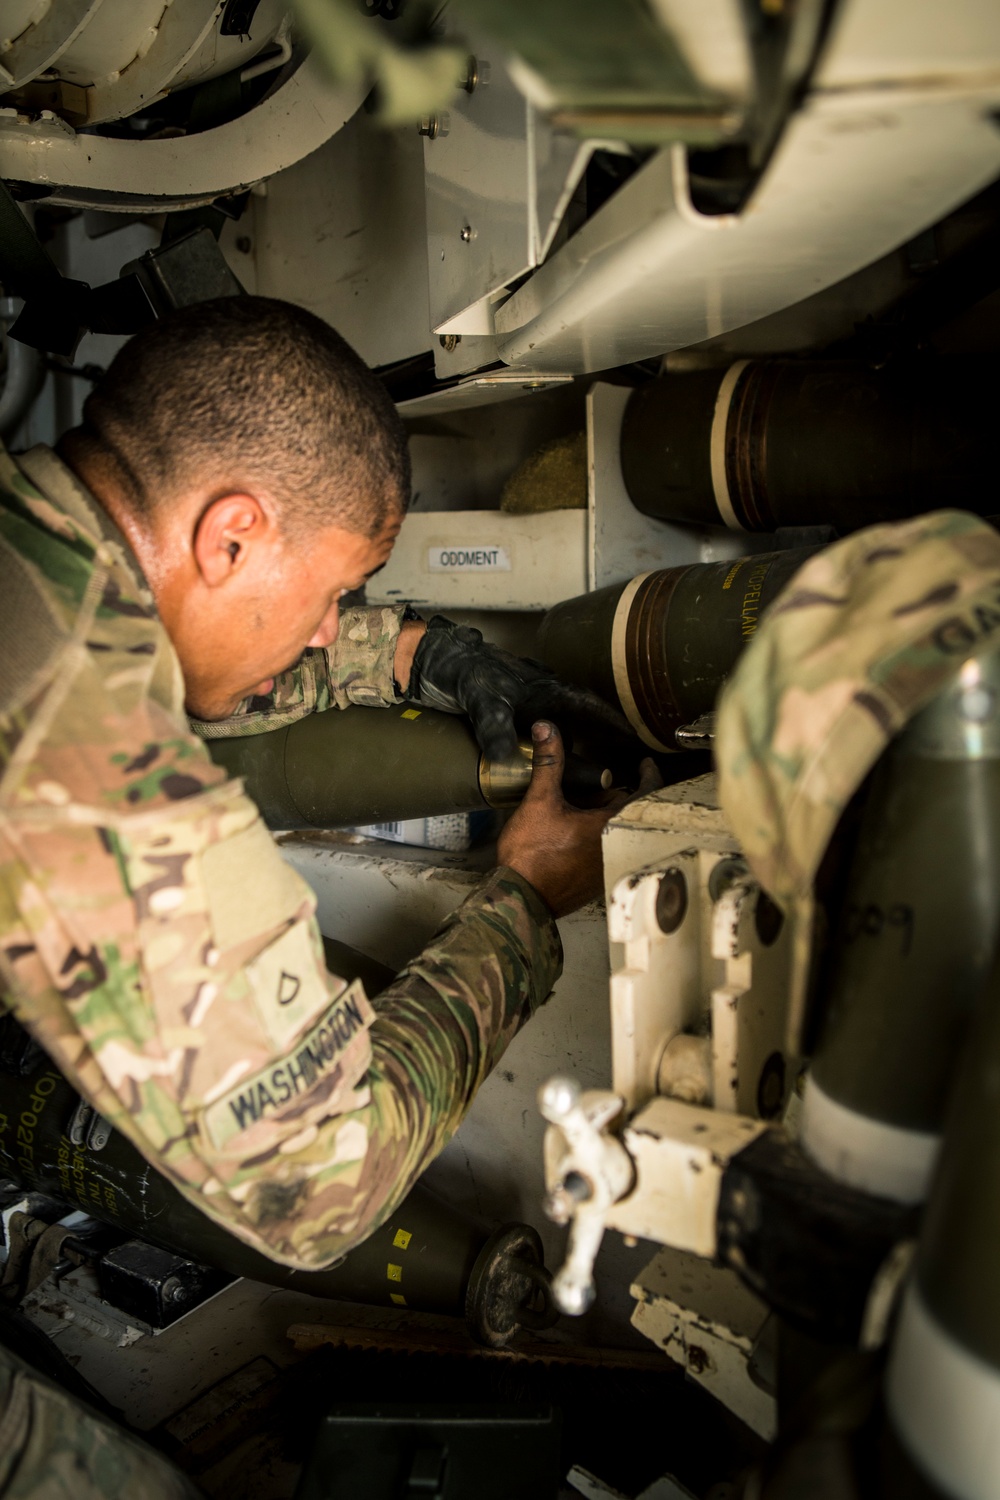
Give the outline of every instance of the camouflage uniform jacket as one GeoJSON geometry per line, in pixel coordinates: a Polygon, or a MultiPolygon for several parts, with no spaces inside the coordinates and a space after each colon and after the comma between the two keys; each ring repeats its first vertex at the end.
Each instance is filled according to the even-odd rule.
{"type": "MultiPolygon", "coordinates": [[[[306,1269],[329,1263],[381,1223],[457,1127],[483,1079],[557,978],[561,959],[556,926],[533,890],[511,870],[498,870],[448,919],[430,945],[376,1001],[325,970],[311,891],[282,859],[250,799],[212,761],[184,718],[180,665],[127,544],[108,517],[49,449],[36,449],[16,462],[0,451],[0,975],[6,1003],[88,1100],[206,1213],[275,1260],[306,1269]]],[[[278,681],[274,704],[257,699],[223,729],[256,729],[332,704],[395,702],[392,666],[399,611],[345,610],[338,641],[278,681]]]]}
{"type": "Polygon", "coordinates": [[[815,912],[813,881],[832,833],[848,803],[893,737],[955,678],[964,661],[995,648],[1000,621],[1000,535],[980,518],[959,511],[941,511],[859,531],[808,559],[772,604],[720,695],[715,744],[721,804],[757,877],[792,920],[789,1047],[796,1051],[805,1008],[815,912]]]}
{"type": "Polygon", "coordinates": [[[1000,616],[1000,535],[976,515],[941,510],[905,521],[869,527],[810,557],[773,602],[720,696],[715,744],[720,796],[728,819],[761,883],[786,909],[811,893],[813,879],[838,819],[880,754],[904,725],[954,678],[964,660],[993,649],[1000,616]]]}

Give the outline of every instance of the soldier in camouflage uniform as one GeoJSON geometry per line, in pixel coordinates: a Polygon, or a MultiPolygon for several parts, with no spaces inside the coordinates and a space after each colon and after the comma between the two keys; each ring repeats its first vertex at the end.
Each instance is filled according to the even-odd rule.
{"type": "Polygon", "coordinates": [[[794,920],[793,1016],[801,1019],[813,921],[813,881],[839,817],[891,739],[950,682],[965,659],[989,650],[1000,636],[1000,534],[967,512],[943,511],[899,523],[874,526],[841,541],[809,559],[772,604],[720,696],[715,747],[721,804],[760,882],[794,920]]]}
{"type": "MultiPolygon", "coordinates": [[[[398,494],[372,537],[336,525],[308,535],[308,553],[290,566],[284,542],[260,566],[288,579],[285,598],[257,602],[273,619],[230,618],[223,594],[239,561],[252,495],[192,502],[200,534],[209,527],[207,560],[180,556],[181,585],[161,575],[152,591],[124,534],[66,463],[38,448],[0,468],[0,544],[4,560],[3,780],[0,784],[0,961],[8,1005],[91,1103],[207,1214],[270,1257],[303,1270],[329,1264],[380,1223],[454,1132],[473,1095],[520,1025],[547,996],[560,970],[560,948],[551,908],[569,909],[546,866],[547,820],[561,820],[556,883],[597,876],[599,834],[608,813],[577,814],[549,796],[557,752],[542,756],[536,793],[504,840],[508,863],[484,882],[373,1007],[360,987],[326,973],[310,889],[281,859],[253,804],[209,757],[184,715],[195,708],[201,733],[252,732],[334,705],[399,703],[404,609],[347,609],[337,632],[337,597],[387,558],[402,513],[398,494]],[[228,639],[203,641],[203,606],[229,626],[228,639]],[[265,678],[260,664],[287,650],[297,666],[265,678]],[[318,601],[308,614],[302,601],[312,582],[318,601]],[[209,583],[189,580],[198,565],[209,583]]],[[[168,359],[171,339],[195,340],[213,316],[230,348],[270,318],[274,340],[289,317],[296,340],[337,337],[305,313],[250,298],[202,306],[143,336],[168,359]]],[[[153,573],[171,540],[172,514],[154,548],[123,506],[114,504],[153,573]]],[[[396,419],[383,391],[351,352],[341,353],[372,386],[361,392],[386,426],[396,419]]],[[[102,466],[85,447],[81,467],[107,488],[102,466]]],[[[483,655],[474,642],[460,640],[448,656],[483,655]]],[[[139,339],[118,358],[143,358],[139,339]]]]}
{"type": "Polygon", "coordinates": [[[538,704],[546,680],[468,632],[406,620],[403,607],[346,609],[338,624],[338,598],[387,559],[405,507],[405,436],[385,393],[349,348],[308,313],[243,297],[194,309],[130,342],[88,406],[90,427],[63,446],[0,459],[0,775],[0,979],[6,1004],[93,1106],[211,1218],[273,1259],[304,1270],[330,1264],[381,1223],[455,1131],[481,1082],[559,977],[562,954],[554,919],[598,892],[600,832],[611,810],[581,813],[561,801],[562,743],[550,724],[535,724],[536,768],[528,798],[505,831],[498,868],[447,920],[432,942],[375,1001],[325,968],[311,890],[281,858],[254,805],[209,757],[187,714],[204,735],[257,732],[331,706],[397,704],[412,677],[419,700],[479,712],[489,733],[513,736],[512,711],[526,682],[538,704]],[[129,485],[145,463],[177,504],[140,514],[129,485]],[[314,496],[329,471],[339,486],[330,520],[314,496]],[[205,475],[171,469],[172,446],[203,463],[205,475]],[[263,463],[291,475],[283,493],[260,480],[263,463]],[[312,483],[308,525],[297,533],[295,503],[312,483]],[[270,444],[254,470],[255,421],[270,444]]]}

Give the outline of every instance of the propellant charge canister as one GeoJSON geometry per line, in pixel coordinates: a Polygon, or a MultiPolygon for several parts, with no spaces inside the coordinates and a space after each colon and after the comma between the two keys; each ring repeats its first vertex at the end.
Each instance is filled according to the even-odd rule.
{"type": "Polygon", "coordinates": [[[654,750],[678,750],[674,732],[712,709],[719,689],[756,630],[763,612],[816,548],[804,548],[659,570],[558,604],[548,611],[539,630],[538,653],[560,677],[592,690],[621,709],[641,739],[654,750]]]}

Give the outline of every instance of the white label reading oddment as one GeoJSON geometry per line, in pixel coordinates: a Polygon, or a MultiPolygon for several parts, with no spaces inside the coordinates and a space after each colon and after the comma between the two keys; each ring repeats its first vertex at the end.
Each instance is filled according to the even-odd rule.
{"type": "Polygon", "coordinates": [[[464,546],[431,546],[428,551],[428,566],[431,573],[443,572],[496,571],[511,571],[512,567],[509,554],[505,548],[493,545],[464,546]]]}

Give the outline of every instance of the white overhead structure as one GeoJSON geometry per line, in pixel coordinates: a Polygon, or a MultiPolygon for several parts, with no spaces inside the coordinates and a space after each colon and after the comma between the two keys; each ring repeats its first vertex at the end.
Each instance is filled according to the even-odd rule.
{"type": "Polygon", "coordinates": [[[535,370],[599,370],[688,346],[752,322],[837,282],[926,229],[1000,174],[1000,7],[977,0],[959,0],[945,7],[928,0],[844,0],[810,93],[790,119],[766,170],[741,213],[702,215],[691,202],[686,149],[679,145],[662,150],[647,163],[494,313],[498,355],[510,366],[535,370]]]}
{"type": "Polygon", "coordinates": [[[510,285],[544,260],[595,145],[553,130],[541,112],[523,97],[497,46],[474,40],[465,85],[449,109],[423,122],[431,328],[439,335],[487,335],[493,332],[493,309],[510,285]]]}
{"type": "Polygon", "coordinates": [[[0,45],[0,86],[13,91],[41,79],[65,111],[84,125],[123,118],[177,89],[246,66],[266,52],[275,67],[290,55],[287,40],[290,17],[286,0],[258,0],[241,33],[224,30],[227,0],[90,0],[62,0],[39,4],[37,0],[13,0],[4,7],[0,45]]]}
{"type": "MultiPolygon", "coordinates": [[[[659,149],[575,232],[565,213],[593,151],[610,145],[553,129],[537,99],[525,99],[523,69],[488,42],[474,42],[465,83],[447,110],[424,120],[428,322],[424,343],[456,374],[472,374],[497,362],[539,379],[610,368],[692,345],[765,317],[850,275],[937,221],[1000,174],[1000,7],[985,0],[841,0],[809,93],[787,122],[764,173],[739,213],[701,213],[692,200],[686,146],[659,149]]],[[[355,113],[368,84],[334,87],[309,60],[296,69],[290,61],[286,0],[260,0],[248,38],[223,34],[223,0],[62,0],[46,7],[33,0],[8,0],[0,61],[9,81],[0,97],[0,177],[49,189],[51,203],[128,210],[193,206],[265,181],[315,151],[355,113]],[[80,122],[120,118],[178,88],[239,68],[242,77],[275,69],[271,91],[241,118],[192,135],[128,140],[79,131],[80,122]],[[62,90],[52,108],[26,108],[19,87],[62,90]]],[[[655,9],[699,74],[738,97],[750,87],[745,41],[732,0],[658,0],[655,9]]],[[[501,394],[499,381],[452,398],[459,406],[501,394]]]]}
{"type": "Polygon", "coordinates": [[[0,178],[52,186],[51,203],[129,211],[145,207],[155,211],[200,204],[259,183],[317,149],[347,122],[359,107],[365,92],[364,84],[333,87],[310,57],[277,88],[245,116],[197,134],[154,140],[133,140],[81,134],[48,110],[35,120],[0,107],[0,178]]]}
{"type": "Polygon", "coordinates": [[[353,116],[368,89],[366,80],[339,87],[309,58],[295,66],[291,8],[284,0],[74,0],[7,0],[0,23],[0,178],[50,188],[48,202],[125,211],[147,208],[155,212],[202,204],[262,182],[315,151],[353,116]],[[146,133],[104,135],[100,127],[129,117],[173,95],[224,75],[243,84],[260,78],[264,96],[231,121],[201,131],[170,127],[146,133]]]}

